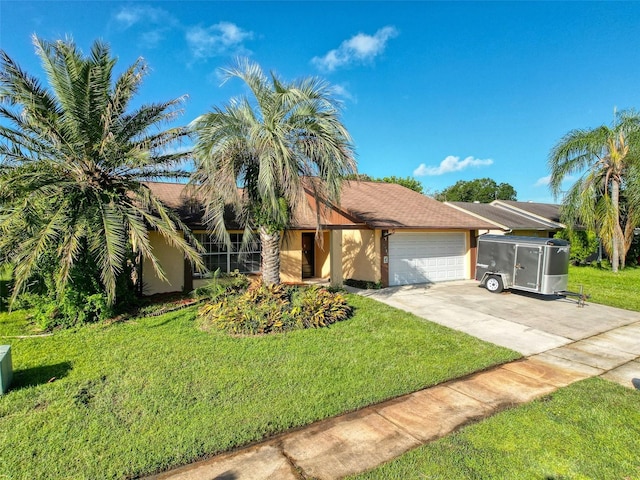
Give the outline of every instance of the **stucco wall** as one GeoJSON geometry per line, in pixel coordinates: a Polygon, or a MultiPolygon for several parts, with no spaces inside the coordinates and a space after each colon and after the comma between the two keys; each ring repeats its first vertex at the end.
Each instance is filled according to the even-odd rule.
{"type": "Polygon", "coordinates": [[[381,279],[380,266],[380,230],[342,230],[342,266],[344,279],[353,279],[376,282],[381,279]]]}
{"type": "Polygon", "coordinates": [[[149,231],[149,237],[153,252],[162,268],[168,281],[162,281],[158,276],[149,260],[145,258],[143,260],[143,293],[146,295],[169,292],[182,291],[184,284],[184,258],[181,252],[177,248],[170,246],[158,232],[154,231],[149,231]]]}
{"type": "Polygon", "coordinates": [[[546,230],[514,230],[510,232],[506,232],[502,230],[480,230],[479,233],[480,235],[485,234],[505,235],[528,236],[545,238],[549,237],[550,231],[546,230]]]}
{"type": "Polygon", "coordinates": [[[323,242],[321,247],[316,241],[315,250],[315,277],[328,278],[330,275],[330,234],[327,230],[322,233],[323,242]]]}
{"type": "Polygon", "coordinates": [[[545,230],[514,230],[510,235],[525,236],[537,237],[544,238],[548,238],[549,236],[549,231],[545,230]]]}
{"type": "Polygon", "coordinates": [[[500,229],[489,230],[485,229],[480,229],[482,230],[478,230],[478,235],[490,234],[491,235],[503,235],[507,233],[504,230],[500,229]]]}
{"type": "Polygon", "coordinates": [[[281,260],[280,276],[282,282],[298,283],[302,281],[302,231],[291,231],[281,240],[281,245],[280,262],[281,260]]]}

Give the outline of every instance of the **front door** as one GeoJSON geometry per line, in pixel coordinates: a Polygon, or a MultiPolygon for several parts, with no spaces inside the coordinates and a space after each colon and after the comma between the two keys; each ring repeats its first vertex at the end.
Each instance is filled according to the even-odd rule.
{"type": "Polygon", "coordinates": [[[302,233],[302,278],[311,278],[315,276],[315,267],[314,269],[315,261],[314,255],[315,249],[315,235],[312,233],[302,233]]]}
{"type": "Polygon", "coordinates": [[[514,285],[525,289],[538,290],[540,281],[539,277],[540,267],[540,263],[542,256],[542,251],[541,247],[524,246],[518,245],[516,249],[514,280],[514,285]]]}

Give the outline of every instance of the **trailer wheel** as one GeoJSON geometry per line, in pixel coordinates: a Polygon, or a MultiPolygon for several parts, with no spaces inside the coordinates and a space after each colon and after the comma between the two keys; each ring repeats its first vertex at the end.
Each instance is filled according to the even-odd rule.
{"type": "Polygon", "coordinates": [[[501,276],[493,275],[489,276],[485,283],[486,289],[493,293],[501,293],[504,289],[504,288],[501,276]]]}

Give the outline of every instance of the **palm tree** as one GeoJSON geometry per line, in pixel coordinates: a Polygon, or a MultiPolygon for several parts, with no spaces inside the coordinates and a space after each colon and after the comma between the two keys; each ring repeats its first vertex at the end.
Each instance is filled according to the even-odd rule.
{"type": "Polygon", "coordinates": [[[613,271],[617,273],[619,266],[624,268],[625,257],[632,241],[634,228],[640,224],[640,199],[630,186],[638,182],[638,170],[640,166],[640,115],[632,111],[626,111],[616,114],[611,128],[605,125],[590,130],[576,129],[565,135],[551,151],[548,162],[551,172],[550,187],[556,198],[560,193],[561,183],[569,176],[575,174],[582,175],[565,194],[563,205],[563,215],[568,223],[580,223],[596,232],[601,238],[606,251],[610,257],[613,271]]]}
{"type": "Polygon", "coordinates": [[[55,291],[61,293],[81,267],[83,274],[93,273],[98,286],[106,295],[111,306],[116,299],[116,285],[127,271],[127,265],[145,256],[161,278],[165,276],[150,244],[148,229],[154,229],[199,267],[204,267],[197,250],[189,244],[189,230],[151,192],[142,181],[168,177],[187,176],[187,172],[175,170],[190,153],[178,151],[172,146],[189,135],[185,127],[159,128],[177,117],[183,98],[131,108],[130,104],[147,73],[147,66],[141,58],[116,77],[114,71],[116,63],[107,45],[97,40],[93,45],[89,56],[84,56],[71,40],[48,42],[33,36],[33,42],[48,80],[49,88],[43,87],[38,79],[24,71],[5,51],[0,52],[0,117],[5,120],[0,126],[0,248],[4,260],[15,265],[14,299],[26,286],[28,281],[47,259],[54,264],[55,291]]]}
{"type": "Polygon", "coordinates": [[[205,217],[215,236],[229,245],[229,239],[224,220],[225,206],[230,207],[245,232],[243,244],[248,245],[252,238],[252,231],[257,228],[262,246],[262,275],[266,284],[280,283],[280,245],[282,233],[291,225],[291,207],[307,204],[304,187],[312,188],[315,198],[335,203],[339,200],[341,180],[346,175],[357,171],[350,135],[340,120],[337,102],[332,97],[332,88],[325,82],[316,78],[306,78],[286,84],[273,73],[268,78],[258,65],[245,60],[238,60],[236,65],[222,70],[226,80],[236,77],[244,81],[253,96],[233,99],[223,108],[216,108],[194,120],[192,127],[196,136],[195,153],[195,170],[191,180],[201,198],[205,199],[205,217]],[[315,181],[308,181],[309,177],[315,177],[315,181]]]}

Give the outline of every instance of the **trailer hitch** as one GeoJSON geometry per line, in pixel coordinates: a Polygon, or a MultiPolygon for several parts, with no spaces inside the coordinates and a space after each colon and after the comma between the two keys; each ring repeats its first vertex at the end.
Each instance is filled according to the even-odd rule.
{"type": "Polygon", "coordinates": [[[583,291],[583,287],[581,284],[580,288],[580,292],[562,291],[553,292],[557,295],[565,297],[576,297],[578,302],[578,307],[582,307],[586,304],[586,300],[590,298],[590,295],[585,294],[583,291]]]}

